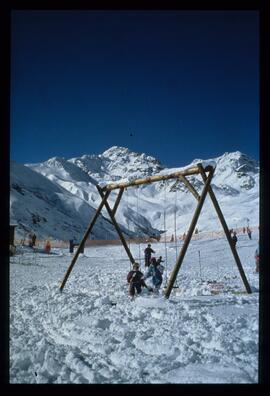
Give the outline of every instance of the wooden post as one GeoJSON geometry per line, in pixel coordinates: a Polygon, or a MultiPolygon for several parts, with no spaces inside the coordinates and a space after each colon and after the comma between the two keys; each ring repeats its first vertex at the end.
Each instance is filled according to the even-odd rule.
{"type": "MultiPolygon", "coordinates": [[[[114,217],[114,215],[108,203],[108,202],[105,201],[105,205],[108,212],[114,225],[117,232],[124,247],[131,262],[132,263],[136,262],[135,261],[128,247],[124,237],[119,226],[114,217]]],[[[104,194],[102,190],[98,185],[97,188],[102,198],[104,195],[104,194]]]]}
{"type": "Polygon", "coordinates": [[[170,276],[167,287],[165,291],[165,298],[169,298],[172,289],[176,279],[178,273],[181,266],[187,249],[189,244],[196,225],[198,219],[207,193],[213,176],[214,171],[213,167],[209,172],[209,174],[207,178],[206,177],[205,185],[202,192],[192,220],[188,231],[181,250],[178,257],[174,268],[170,276]]]}
{"type": "Polygon", "coordinates": [[[72,260],[70,265],[67,270],[61,285],[60,287],[60,291],[62,291],[68,278],[71,271],[74,265],[75,264],[80,252],[81,252],[81,248],[84,244],[96,221],[102,209],[111,191],[107,191],[102,200],[98,208],[97,209],[93,218],[81,241],[78,247],[72,260]]]}
{"type": "Polygon", "coordinates": [[[196,199],[198,202],[200,198],[200,197],[198,193],[192,185],[186,178],[185,176],[181,175],[179,175],[179,179],[185,184],[188,189],[193,195],[196,199]]]}
{"type": "MultiPolygon", "coordinates": [[[[235,246],[233,245],[230,233],[224,217],[221,210],[217,200],[211,186],[209,186],[209,194],[223,228],[231,249],[238,268],[241,277],[246,289],[247,293],[251,294],[252,292],[244,271],[239,257],[235,246]]],[[[204,181],[206,180],[206,176],[205,172],[201,166],[199,165],[201,171],[201,175],[204,181]]]]}

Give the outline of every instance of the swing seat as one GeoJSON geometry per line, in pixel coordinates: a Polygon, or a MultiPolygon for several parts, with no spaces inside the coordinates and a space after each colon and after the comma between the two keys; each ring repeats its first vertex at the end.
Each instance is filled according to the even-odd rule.
{"type": "Polygon", "coordinates": [[[211,294],[219,294],[224,288],[224,284],[220,282],[214,281],[207,281],[207,283],[210,289],[211,294]]]}

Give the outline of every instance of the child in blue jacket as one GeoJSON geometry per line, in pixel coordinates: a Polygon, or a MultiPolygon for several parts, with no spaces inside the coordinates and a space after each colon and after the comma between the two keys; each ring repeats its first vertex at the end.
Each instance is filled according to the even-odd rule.
{"type": "Polygon", "coordinates": [[[152,282],[156,292],[157,291],[158,291],[162,283],[163,279],[162,275],[164,271],[164,266],[157,262],[155,257],[154,256],[151,260],[151,263],[146,274],[145,273],[144,279],[146,279],[152,276],[152,282]]]}

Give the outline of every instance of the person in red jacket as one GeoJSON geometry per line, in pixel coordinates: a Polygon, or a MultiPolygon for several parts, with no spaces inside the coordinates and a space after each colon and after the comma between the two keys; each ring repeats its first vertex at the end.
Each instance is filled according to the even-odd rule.
{"type": "Polygon", "coordinates": [[[45,252],[49,254],[51,250],[51,244],[49,240],[47,240],[44,247],[45,252]]]}
{"type": "Polygon", "coordinates": [[[133,298],[135,294],[135,290],[139,295],[141,293],[142,289],[142,287],[146,287],[149,291],[153,290],[145,284],[143,277],[144,277],[143,273],[139,270],[139,266],[138,262],[133,264],[133,269],[128,273],[127,277],[127,281],[129,284],[129,295],[133,298]]]}

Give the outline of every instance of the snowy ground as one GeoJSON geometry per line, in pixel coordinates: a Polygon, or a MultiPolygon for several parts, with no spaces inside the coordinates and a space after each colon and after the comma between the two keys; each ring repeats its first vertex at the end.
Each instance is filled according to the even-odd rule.
{"type": "MultiPolygon", "coordinates": [[[[258,340],[259,278],[255,272],[254,253],[259,236],[254,232],[252,241],[245,235],[240,234],[237,249],[253,293],[247,295],[227,242],[224,238],[192,241],[178,275],[177,284],[168,300],[162,294],[155,296],[144,289],[141,295],[133,301],[129,299],[126,278],[130,265],[122,246],[92,247],[85,249],[85,253],[80,255],[62,292],[58,290],[73,256],[65,249],[53,249],[53,254],[33,253],[24,247],[24,253],[11,257],[10,270],[10,383],[111,383],[115,384],[134,383],[148,384],[161,383],[258,383],[258,340]],[[208,281],[218,282],[209,286],[208,281]]],[[[167,275],[175,264],[176,248],[167,243],[167,275]]],[[[137,259],[142,258],[145,245],[135,245],[130,248],[137,259]]],[[[152,244],[157,256],[165,256],[164,244],[152,244]]],[[[140,268],[144,271],[144,262],[140,268]]]]}

